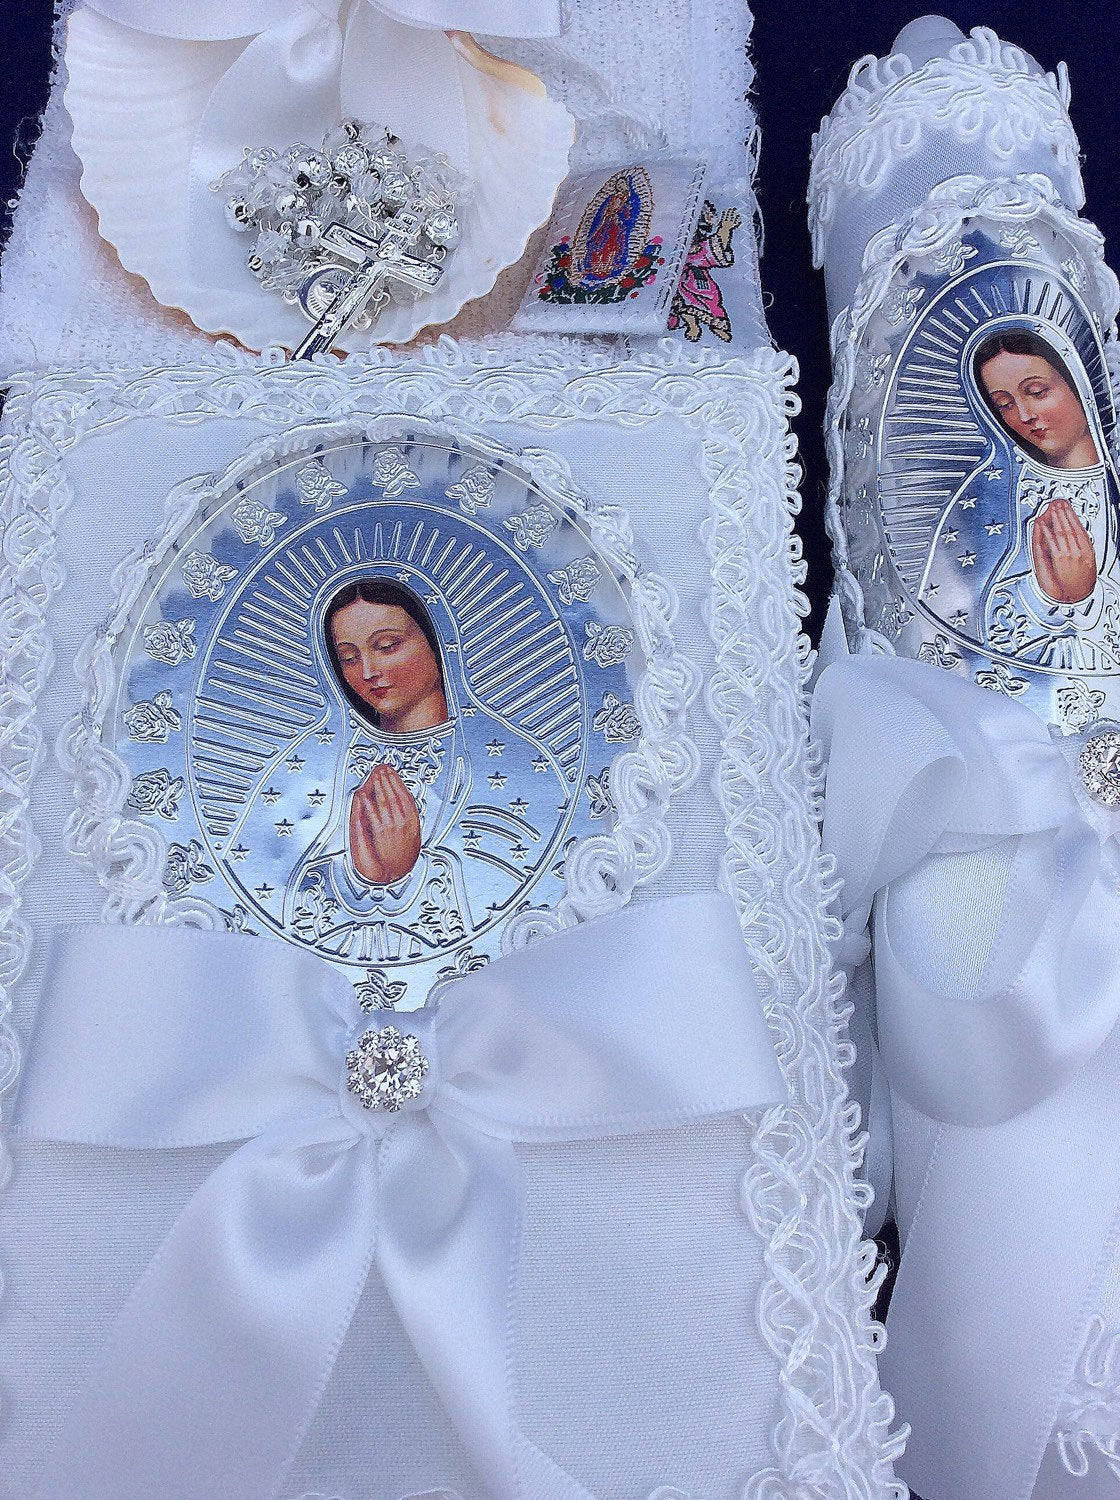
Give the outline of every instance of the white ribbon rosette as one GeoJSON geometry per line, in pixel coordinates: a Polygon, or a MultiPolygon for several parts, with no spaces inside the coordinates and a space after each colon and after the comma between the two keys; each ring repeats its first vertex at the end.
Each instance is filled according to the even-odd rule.
{"type": "MultiPolygon", "coordinates": [[[[566,1142],[638,1135],[787,1100],[731,901],[716,892],[646,904],[537,943],[445,986],[421,1012],[358,1014],[352,986],[327,963],[282,941],[167,927],[92,926],[63,929],[56,942],[14,1117],[15,1136],[137,1150],[240,1142],[189,1202],[124,1306],[48,1461],[42,1492],[56,1500],[266,1500],[277,1493],[316,1411],[368,1275],[378,1276],[492,1500],[591,1500],[584,1486],[519,1431],[516,1402],[515,1289],[523,1198],[517,1142],[566,1142]],[[392,1099],[390,1109],[369,1108],[362,1094],[392,1099]]],[[[620,1275],[625,1275],[625,1235],[620,1226],[620,1275]]]]}
{"type": "Polygon", "coordinates": [[[568,111],[548,96],[539,78],[482,50],[466,32],[528,37],[554,34],[561,24],[558,0],[187,0],[89,0],[68,22],[66,99],[85,194],[125,268],[143,277],[160,303],[183,310],[206,332],[231,334],[252,348],[298,343],[308,326],[299,311],[259,286],[245,266],[246,244],[226,223],[223,201],[209,186],[241,160],[245,148],[319,145],[327,131],[348,117],[371,121],[396,131],[406,145],[443,153],[469,184],[460,215],[462,238],[436,291],[413,302],[391,304],[368,333],[348,331],[336,343],[347,352],[374,342],[405,342],[427,325],[446,323],[469,301],[489,292],[501,270],[519,259],[532,232],[548,218],[557,187],[566,177],[573,127],[568,111]]]}
{"type": "Polygon", "coordinates": [[[906,1482],[939,1500],[1029,1500],[1036,1481],[1083,1340],[1091,1299],[1114,1273],[1120,1215],[1120,1000],[1120,816],[1091,803],[1075,779],[1079,738],[1056,741],[1027,707],[926,664],[900,658],[864,656],[826,668],[815,693],[812,727],[828,757],[824,840],[842,882],[840,960],[851,972],[867,957],[866,925],[871,917],[878,1057],[891,1089],[896,1131],[895,1194],[904,1248],[889,1315],[882,1380],[913,1429],[906,1456],[906,1482]]]}

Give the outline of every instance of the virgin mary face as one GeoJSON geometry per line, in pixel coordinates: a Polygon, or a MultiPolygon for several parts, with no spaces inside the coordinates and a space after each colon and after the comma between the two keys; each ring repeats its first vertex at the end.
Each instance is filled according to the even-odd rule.
{"type": "Polygon", "coordinates": [[[980,366],[979,376],[990,401],[1005,426],[1015,437],[1038,452],[1054,468],[1092,467],[1100,461],[1081,400],[1059,371],[1040,355],[1000,351],[980,366]]]}
{"type": "Polygon", "coordinates": [[[390,604],[368,602],[360,598],[336,610],[330,622],[332,643],[346,683],[355,695],[376,712],[380,727],[388,733],[403,733],[434,728],[447,722],[448,712],[439,662],[423,630],[404,608],[390,604]]]}

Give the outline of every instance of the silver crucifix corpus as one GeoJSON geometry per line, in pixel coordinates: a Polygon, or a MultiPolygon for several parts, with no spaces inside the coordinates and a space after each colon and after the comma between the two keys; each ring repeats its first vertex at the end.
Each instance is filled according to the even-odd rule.
{"type": "MultiPolygon", "coordinates": [[[[408,252],[419,237],[420,223],[413,215],[400,214],[397,221],[388,223],[379,240],[339,223],[333,223],[323,232],[321,245],[338,259],[355,266],[355,270],[334,296],[295,351],[295,358],[306,358],[329,349],[340,334],[380,290],[383,296],[392,282],[423,292],[431,292],[442,278],[443,268],[408,252]]],[[[304,285],[305,292],[316,277],[304,285]]]]}

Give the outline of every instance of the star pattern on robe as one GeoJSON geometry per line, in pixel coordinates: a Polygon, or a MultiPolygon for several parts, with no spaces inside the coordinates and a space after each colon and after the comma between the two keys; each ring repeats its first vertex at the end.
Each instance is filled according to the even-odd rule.
{"type": "Polygon", "coordinates": [[[285,763],[287,770],[291,773],[296,773],[302,769],[305,764],[304,760],[296,754],[293,754],[285,763]]]}
{"type": "Polygon", "coordinates": [[[969,567],[974,566],[976,559],[976,553],[970,549],[960,555],[958,559],[962,567],[969,567]]]}
{"type": "Polygon", "coordinates": [[[262,800],[265,805],[275,805],[280,799],[280,791],[270,786],[262,794],[262,800]]]}
{"type": "Polygon", "coordinates": [[[967,623],[968,613],[965,609],[961,609],[954,612],[950,618],[950,622],[954,628],[960,629],[967,623]]]}
{"type": "Polygon", "coordinates": [[[969,496],[961,501],[961,508],[965,510],[975,509],[977,501],[976,496],[969,496]]]}
{"type": "Polygon", "coordinates": [[[521,817],[526,812],[527,812],[529,805],[523,798],[518,798],[509,803],[510,811],[521,817]]]}
{"type": "Polygon", "coordinates": [[[955,530],[948,530],[943,535],[943,542],[948,545],[955,543],[958,539],[958,532],[955,530]]]}
{"type": "Polygon", "coordinates": [[[503,753],[505,748],[505,743],[500,741],[495,739],[487,743],[486,748],[489,757],[500,757],[503,753]]]}
{"type": "Polygon", "coordinates": [[[247,857],[250,851],[247,845],[239,843],[231,849],[231,857],[234,862],[243,862],[247,857]]]}
{"type": "Polygon", "coordinates": [[[311,806],[316,807],[321,806],[325,800],[325,793],[317,787],[308,794],[308,801],[311,806]]]}
{"type": "Polygon", "coordinates": [[[535,773],[547,772],[549,768],[549,762],[546,756],[541,755],[536,757],[532,760],[532,768],[535,773]]]}
{"type": "Polygon", "coordinates": [[[334,731],[319,731],[317,734],[317,739],[320,744],[329,744],[333,742],[334,736],[334,731]]]}
{"type": "Polygon", "coordinates": [[[291,821],[286,818],[275,824],[276,830],[278,837],[289,837],[293,831],[294,825],[291,821]]]}
{"type": "Polygon", "coordinates": [[[478,829],[470,829],[465,832],[464,837],[464,846],[467,851],[476,851],[480,848],[481,840],[481,835],[478,829]]]}
{"type": "Polygon", "coordinates": [[[269,898],[274,892],[274,888],[266,882],[255,888],[255,893],[260,899],[265,900],[269,898]]]}
{"type": "Polygon", "coordinates": [[[1004,524],[999,522],[990,522],[985,525],[985,530],[989,536],[997,536],[1002,534],[1004,530],[1004,524]]]}
{"type": "Polygon", "coordinates": [[[499,790],[505,785],[508,778],[504,773],[495,773],[488,776],[488,781],[491,788],[499,790]]]}

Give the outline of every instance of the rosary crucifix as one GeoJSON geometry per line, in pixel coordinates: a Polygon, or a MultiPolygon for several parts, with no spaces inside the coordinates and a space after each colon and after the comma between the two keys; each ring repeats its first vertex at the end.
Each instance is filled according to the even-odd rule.
{"type": "Polygon", "coordinates": [[[443,276],[442,266],[411,253],[424,227],[420,217],[403,211],[387,223],[379,238],[335,222],[322,233],[321,247],[354,268],[339,284],[340,267],[319,268],[304,284],[300,292],[300,304],[313,317],[315,288],[334,287],[332,298],[295,351],[295,358],[309,358],[330,348],[335,340],[373,301],[379,307],[389,300],[389,287],[394,283],[421,293],[432,292],[443,276]]]}

